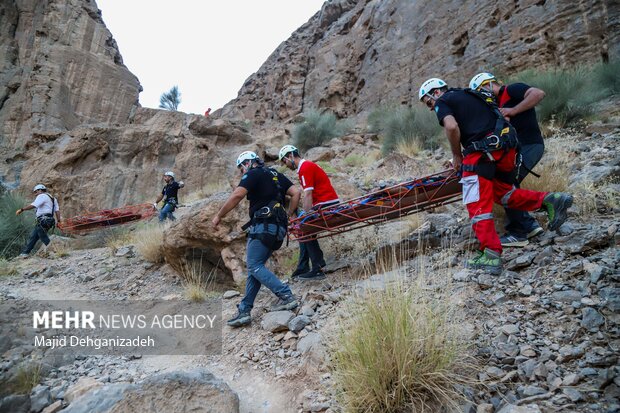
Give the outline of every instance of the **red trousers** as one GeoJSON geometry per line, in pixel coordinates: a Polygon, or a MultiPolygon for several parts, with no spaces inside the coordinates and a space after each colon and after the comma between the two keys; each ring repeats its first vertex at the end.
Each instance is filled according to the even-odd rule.
{"type": "MultiPolygon", "coordinates": [[[[513,209],[527,211],[537,210],[541,208],[543,200],[547,193],[521,189],[495,178],[490,180],[478,175],[476,172],[464,171],[462,180],[463,186],[463,202],[467,207],[474,231],[481,245],[481,250],[488,248],[501,254],[502,250],[500,241],[495,228],[492,211],[494,202],[513,209]]],[[[516,150],[512,149],[507,153],[502,150],[491,152],[495,160],[496,170],[500,172],[510,172],[516,167],[516,150]]],[[[474,152],[464,157],[463,165],[476,165],[481,157],[488,157],[484,152],[474,152]]]]}

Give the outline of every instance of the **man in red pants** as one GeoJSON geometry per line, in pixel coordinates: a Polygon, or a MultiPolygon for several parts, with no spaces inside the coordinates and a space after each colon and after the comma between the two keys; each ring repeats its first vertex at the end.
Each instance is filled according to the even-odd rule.
{"type": "MultiPolygon", "coordinates": [[[[521,83],[515,83],[504,85],[491,73],[484,72],[478,74],[471,79],[469,87],[475,90],[482,90],[495,96],[500,111],[514,127],[517,133],[520,146],[519,151],[521,156],[522,164],[518,172],[515,185],[519,186],[526,176],[542,158],[544,151],[544,141],[536,117],[535,106],[541,102],[545,95],[543,90],[521,83]]],[[[544,232],[535,219],[525,211],[506,209],[507,222],[505,235],[500,238],[503,247],[522,247],[530,244],[528,240],[543,232],[544,232]]]]}
{"type": "Polygon", "coordinates": [[[549,213],[549,230],[557,230],[567,218],[567,210],[572,205],[573,197],[567,194],[531,191],[515,187],[517,148],[518,143],[515,130],[499,111],[491,95],[487,95],[467,89],[450,89],[442,79],[432,78],[424,82],[419,90],[419,99],[436,113],[440,125],[444,127],[453,155],[453,164],[456,171],[462,171],[463,202],[467,207],[472,223],[472,227],[480,243],[480,250],[476,257],[467,262],[467,267],[486,270],[493,274],[500,274],[502,269],[501,262],[502,247],[494,225],[492,210],[494,202],[513,209],[525,211],[544,209],[549,213]]]}

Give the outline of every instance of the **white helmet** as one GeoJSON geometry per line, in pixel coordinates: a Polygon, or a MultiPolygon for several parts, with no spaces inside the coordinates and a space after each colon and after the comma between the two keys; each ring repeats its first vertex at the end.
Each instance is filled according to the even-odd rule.
{"type": "Polygon", "coordinates": [[[280,149],[278,159],[280,162],[288,153],[293,152],[298,152],[298,150],[295,146],[291,145],[285,145],[280,149]]]}
{"type": "Polygon", "coordinates": [[[46,190],[48,189],[44,186],[46,185],[41,184],[37,184],[33,189],[33,192],[35,192],[39,190],[46,190]]]}
{"type": "Polygon", "coordinates": [[[174,173],[172,171],[168,171],[164,173],[164,176],[169,176],[173,178],[175,177],[174,173]]]}
{"type": "Polygon", "coordinates": [[[496,80],[495,76],[492,74],[487,72],[483,72],[476,75],[470,80],[469,84],[469,88],[474,90],[478,90],[479,87],[486,81],[492,80],[496,80]]]}
{"type": "Polygon", "coordinates": [[[438,78],[431,78],[427,80],[421,85],[421,86],[419,90],[419,100],[420,100],[432,90],[444,87],[447,87],[447,83],[442,80],[438,78]]]}
{"type": "Polygon", "coordinates": [[[249,151],[243,151],[238,157],[236,163],[237,167],[238,167],[244,162],[248,160],[253,160],[258,159],[258,157],[255,152],[249,151]]]}

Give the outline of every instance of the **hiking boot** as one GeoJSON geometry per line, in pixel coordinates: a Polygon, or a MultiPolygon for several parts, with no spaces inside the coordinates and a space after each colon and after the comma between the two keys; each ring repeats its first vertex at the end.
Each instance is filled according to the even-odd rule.
{"type": "Polygon", "coordinates": [[[233,318],[227,321],[227,324],[232,327],[239,327],[244,326],[250,324],[251,320],[250,312],[243,312],[239,311],[236,317],[233,318]]]}
{"type": "Polygon", "coordinates": [[[297,276],[296,278],[301,281],[307,281],[322,280],[326,278],[324,272],[320,269],[316,270],[312,270],[306,273],[297,276]]]}
{"type": "Polygon", "coordinates": [[[527,239],[530,239],[535,237],[543,233],[544,231],[543,227],[537,226],[527,233],[527,239]]]}
{"type": "Polygon", "coordinates": [[[466,268],[473,269],[481,269],[486,271],[491,274],[496,275],[500,275],[502,271],[501,257],[499,253],[495,251],[491,250],[487,248],[483,252],[479,251],[478,256],[472,259],[468,260],[466,264],[466,268]]]}
{"type": "Polygon", "coordinates": [[[274,311],[279,311],[292,310],[298,307],[299,303],[295,297],[291,295],[291,296],[281,299],[277,303],[272,306],[271,307],[269,311],[273,312],[274,311]]]}
{"type": "Polygon", "coordinates": [[[29,258],[29,254],[23,253],[22,252],[19,256],[19,258],[24,259],[25,259],[29,258]]]}
{"type": "Polygon", "coordinates": [[[548,193],[544,198],[542,206],[548,213],[549,221],[548,228],[551,230],[558,230],[561,225],[567,220],[567,211],[572,205],[573,201],[573,197],[569,194],[554,192],[556,193],[548,193]]]}
{"type": "Polygon", "coordinates": [[[501,237],[500,236],[500,241],[502,246],[505,247],[523,247],[529,244],[529,242],[527,238],[523,238],[513,234],[508,233],[501,237]]]}
{"type": "Polygon", "coordinates": [[[290,278],[294,278],[298,277],[298,276],[306,273],[309,271],[306,267],[306,269],[300,269],[298,268],[292,273],[290,278]]]}

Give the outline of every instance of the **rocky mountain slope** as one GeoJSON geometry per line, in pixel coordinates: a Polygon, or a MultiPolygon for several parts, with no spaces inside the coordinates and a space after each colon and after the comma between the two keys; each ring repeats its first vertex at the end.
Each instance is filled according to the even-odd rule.
{"type": "Polygon", "coordinates": [[[311,107],[331,108],[343,117],[367,112],[380,103],[412,103],[415,99],[418,84],[423,78],[441,73],[448,81],[462,83],[479,69],[492,67],[507,73],[530,67],[565,65],[578,61],[596,61],[619,57],[618,4],[598,0],[576,3],[568,1],[515,1],[501,6],[481,1],[429,3],[414,1],[332,0],[278,48],[255,74],[248,78],[237,98],[219,112],[224,120],[211,130],[198,117],[163,111],[141,109],[137,103],[140,84],[123,64],[117,45],[104,23],[94,0],[41,2],[12,0],[0,3],[0,159],[0,182],[3,187],[26,189],[41,181],[48,183],[69,215],[151,199],[162,171],[174,168],[193,191],[209,185],[204,176],[234,176],[230,162],[238,151],[286,143],[285,122],[311,107]],[[248,123],[236,126],[225,119],[240,118],[251,121],[252,130],[247,130],[248,123]],[[91,185],[95,175],[101,185],[91,185]],[[217,149],[224,141],[226,150],[217,149]]]}
{"type": "MultiPolygon", "coordinates": [[[[31,362],[42,365],[40,383],[30,394],[0,399],[0,411],[41,411],[88,412],[91,407],[111,403],[115,411],[125,411],[134,403],[154,403],[165,410],[169,404],[154,395],[159,391],[187,395],[183,400],[173,399],[179,412],[198,401],[224,406],[218,411],[245,412],[338,412],[339,407],[329,355],[341,315],[349,312],[354,301],[396,282],[410,284],[422,278],[428,292],[450,301],[458,308],[470,349],[479,364],[471,386],[465,389],[462,412],[610,412],[620,410],[619,329],[619,241],[617,184],[612,181],[619,176],[618,130],[602,134],[557,136],[548,139],[551,159],[563,148],[572,156],[569,190],[577,195],[575,205],[570,211],[570,220],[556,233],[547,232],[522,249],[509,249],[505,255],[506,271],[498,277],[462,269],[461,262],[471,254],[472,239],[465,210],[457,203],[411,219],[390,222],[323,241],[331,273],[325,282],[290,284],[303,303],[295,312],[267,313],[272,297],[266,293],[259,294],[251,326],[242,330],[225,327],[222,354],[207,356],[119,356],[54,357],[54,351],[33,348],[28,332],[12,335],[2,331],[0,378],[9,380],[31,362]],[[402,259],[388,268],[372,266],[373,256],[395,249],[402,259]],[[581,185],[594,179],[607,183],[594,192],[580,192],[581,185]]],[[[167,265],[148,263],[131,244],[122,247],[75,250],[65,247],[60,252],[16,262],[18,274],[0,278],[0,296],[4,304],[17,308],[34,299],[143,300],[184,298],[186,291],[179,275],[167,265]]],[[[239,294],[235,289],[223,294],[223,318],[234,315],[239,294]]],[[[288,270],[284,260],[297,247],[293,243],[269,264],[284,276],[288,270]]],[[[347,165],[334,163],[336,187],[359,179],[341,172],[347,165]]],[[[180,212],[179,229],[192,222],[193,209],[202,210],[200,202],[180,212]]],[[[401,158],[413,165],[437,162],[433,153],[424,153],[412,158],[401,158]]],[[[384,180],[401,173],[388,163],[373,167],[384,180]]],[[[338,142],[315,152],[324,154],[344,144],[357,151],[364,151],[350,142],[338,142]]],[[[214,195],[214,204],[222,201],[214,195]]]]}
{"type": "Polygon", "coordinates": [[[318,13],[277,48],[259,70],[247,79],[236,98],[222,109],[223,116],[248,119],[258,123],[288,121],[309,108],[329,108],[342,117],[348,117],[369,111],[380,104],[410,104],[416,101],[419,86],[425,78],[441,77],[450,84],[463,85],[476,73],[482,70],[493,70],[507,74],[531,68],[569,66],[577,62],[593,62],[620,57],[620,6],[612,2],[597,0],[581,2],[516,0],[502,3],[476,0],[431,2],[402,0],[333,0],[325,3],[318,13]]]}
{"type": "MultiPolygon", "coordinates": [[[[12,0],[0,2],[0,184],[23,191],[43,180],[59,198],[64,215],[152,200],[160,185],[161,172],[172,168],[187,185],[176,222],[164,233],[165,264],[148,262],[133,245],[81,249],[72,241],[53,240],[61,249],[23,261],[1,262],[13,274],[0,276],[0,303],[16,310],[37,299],[184,300],[187,293],[181,272],[184,265],[195,264],[215,275],[217,298],[223,298],[223,318],[233,316],[245,274],[244,238],[239,229],[247,214],[240,207],[214,232],[208,222],[239,177],[233,162],[239,151],[254,150],[271,163],[287,137],[288,122],[309,107],[330,108],[343,117],[363,114],[378,103],[413,103],[421,79],[440,73],[449,81],[463,83],[473,72],[490,67],[509,73],[526,68],[619,58],[619,5],[609,1],[515,0],[501,5],[483,0],[435,2],[384,0],[332,0],[276,50],[261,69],[244,83],[238,98],[210,118],[138,107],[139,82],[126,68],[93,0],[12,0]]],[[[35,387],[25,394],[1,386],[0,412],[46,412],[137,411],[147,405],[158,411],[184,411],[206,406],[232,412],[340,412],[328,354],[341,318],[355,301],[396,281],[409,285],[423,277],[429,292],[454,304],[463,318],[462,326],[479,367],[471,386],[464,388],[463,412],[491,413],[572,411],[577,412],[620,411],[619,322],[618,192],[620,133],[616,111],[602,124],[583,130],[555,133],[547,142],[547,157],[557,157],[558,174],[544,180],[545,187],[563,182],[577,197],[568,222],[557,233],[546,233],[524,249],[506,251],[506,271],[500,278],[461,269],[475,243],[465,211],[458,203],[425,214],[360,230],[324,241],[330,272],[326,282],[291,285],[303,304],[294,312],[267,313],[272,296],[259,293],[250,328],[234,330],[224,326],[222,353],[210,356],[94,356],[60,357],[54,351],[34,347],[28,332],[8,329],[9,310],[0,313],[0,382],[35,387]],[[374,265],[395,250],[401,254],[389,269],[374,265]]],[[[379,180],[397,182],[439,170],[448,153],[444,149],[379,157],[379,136],[356,132],[305,153],[309,159],[323,162],[343,199],[357,196],[374,187],[379,180]]],[[[294,242],[276,253],[270,264],[284,279],[294,264],[294,242]]]]}

